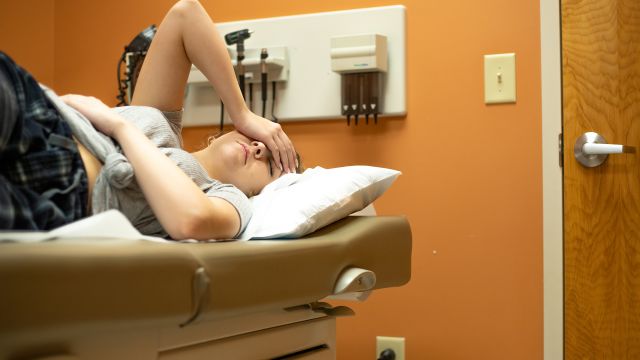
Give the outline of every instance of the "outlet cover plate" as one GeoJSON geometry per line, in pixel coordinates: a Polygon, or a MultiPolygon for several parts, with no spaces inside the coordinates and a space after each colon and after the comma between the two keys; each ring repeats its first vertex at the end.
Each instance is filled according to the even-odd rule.
{"type": "Polygon", "coordinates": [[[395,353],[395,360],[405,360],[405,337],[396,337],[376,336],[376,358],[378,358],[383,350],[388,349],[392,349],[395,353]]]}

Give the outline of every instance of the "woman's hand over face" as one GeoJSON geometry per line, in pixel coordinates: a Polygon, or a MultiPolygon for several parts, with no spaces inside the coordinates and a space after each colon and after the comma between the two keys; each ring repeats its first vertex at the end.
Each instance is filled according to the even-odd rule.
{"type": "Polygon", "coordinates": [[[68,94],[68,95],[61,96],[62,101],[75,109],[86,117],[94,126],[98,130],[106,135],[113,137],[115,130],[124,120],[111,111],[109,107],[100,100],[94,97],[79,95],[68,94]]]}
{"type": "Polygon", "coordinates": [[[285,172],[295,172],[298,165],[297,162],[295,149],[292,143],[279,124],[261,117],[249,111],[247,111],[243,117],[234,121],[234,125],[239,132],[249,137],[262,142],[268,147],[271,152],[276,164],[285,172]]]}

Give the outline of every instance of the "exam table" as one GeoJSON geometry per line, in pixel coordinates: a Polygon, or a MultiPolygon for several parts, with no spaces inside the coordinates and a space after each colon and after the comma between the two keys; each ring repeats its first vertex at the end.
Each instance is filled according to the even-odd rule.
{"type": "Polygon", "coordinates": [[[378,216],[368,217],[350,216],[300,239],[236,241],[216,243],[157,243],[145,241],[123,242],[96,241],[50,242],[35,244],[0,244],[0,359],[7,359],[308,359],[334,359],[336,355],[335,340],[335,318],[353,313],[347,306],[330,306],[327,299],[343,297],[364,299],[372,290],[403,285],[410,280],[411,232],[407,218],[378,216]]]}

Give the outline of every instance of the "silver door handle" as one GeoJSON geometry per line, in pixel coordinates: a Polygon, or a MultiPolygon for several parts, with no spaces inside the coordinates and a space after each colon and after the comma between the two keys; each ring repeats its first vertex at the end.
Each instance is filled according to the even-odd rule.
{"type": "Polygon", "coordinates": [[[594,132],[586,132],[577,139],[574,148],[574,155],[579,163],[586,167],[596,167],[605,162],[609,154],[632,153],[636,152],[635,147],[631,146],[614,144],[607,144],[605,139],[600,135],[594,132]]]}
{"type": "Polygon", "coordinates": [[[612,144],[585,143],[582,148],[583,153],[591,155],[606,154],[634,153],[635,153],[635,148],[631,146],[612,144]]]}

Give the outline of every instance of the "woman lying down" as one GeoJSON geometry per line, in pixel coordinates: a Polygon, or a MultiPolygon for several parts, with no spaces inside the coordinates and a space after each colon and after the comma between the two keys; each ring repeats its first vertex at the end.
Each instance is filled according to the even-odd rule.
{"type": "Polygon", "coordinates": [[[111,109],[95,98],[77,95],[56,96],[48,89],[41,89],[37,82],[5,54],[0,53],[0,229],[48,230],[110,208],[120,210],[142,234],[180,239],[227,239],[239,235],[251,217],[251,205],[248,199],[282,174],[297,171],[299,159],[290,140],[279,125],[250,112],[242,98],[226,49],[209,16],[197,1],[181,0],[170,9],[153,40],[139,77],[131,106],[111,109]],[[192,62],[204,73],[222,99],[237,129],[214,140],[204,149],[191,154],[181,149],[181,113],[184,90],[192,62]]]}

